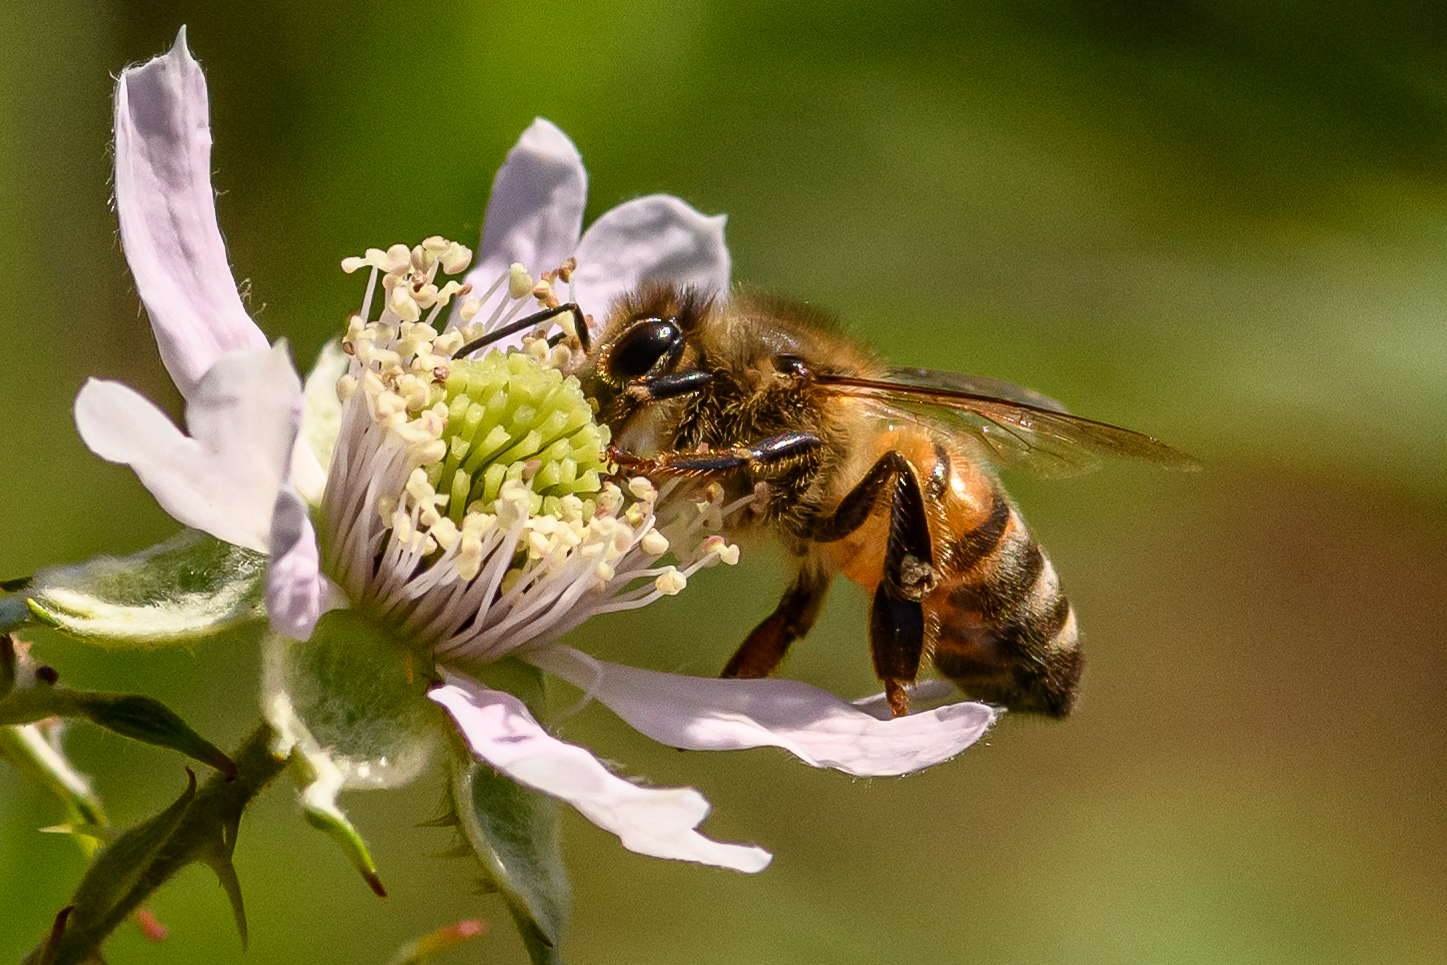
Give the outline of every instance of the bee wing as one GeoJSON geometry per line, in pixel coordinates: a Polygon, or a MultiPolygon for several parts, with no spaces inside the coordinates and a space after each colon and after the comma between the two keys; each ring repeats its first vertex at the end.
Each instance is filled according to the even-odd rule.
{"type": "Polygon", "coordinates": [[[993,378],[919,368],[901,367],[887,367],[883,381],[896,384],[900,388],[944,389],[967,395],[1018,403],[1059,412],[1068,412],[1062,403],[1035,390],[993,378]]]}
{"type": "Polygon", "coordinates": [[[1034,391],[996,380],[921,369],[889,368],[883,380],[841,375],[815,375],[819,383],[831,392],[862,401],[887,420],[904,419],[966,437],[975,443],[981,457],[999,466],[1052,476],[1074,475],[1098,468],[1102,454],[1142,459],[1176,470],[1199,470],[1196,460],[1148,435],[1068,413],[1058,402],[1034,391]]]}

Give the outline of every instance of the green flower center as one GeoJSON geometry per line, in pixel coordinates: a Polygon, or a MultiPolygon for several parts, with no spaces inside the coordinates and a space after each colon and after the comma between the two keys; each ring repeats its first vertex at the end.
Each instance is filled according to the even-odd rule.
{"type": "Polygon", "coordinates": [[[460,526],[467,512],[492,513],[503,483],[515,479],[529,490],[529,515],[563,515],[561,498],[572,494],[584,499],[584,519],[592,517],[609,432],[592,421],[592,410],[576,378],[541,364],[528,354],[492,352],[478,360],[453,359],[445,382],[433,383],[434,402],[445,402],[448,417],[440,438],[447,445],[445,458],[423,468],[434,491],[448,498],[442,512],[460,526]]]}

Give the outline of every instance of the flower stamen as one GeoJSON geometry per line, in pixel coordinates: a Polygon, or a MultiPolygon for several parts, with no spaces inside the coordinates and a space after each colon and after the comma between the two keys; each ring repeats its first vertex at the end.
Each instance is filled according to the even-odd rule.
{"type": "Polygon", "coordinates": [[[484,325],[472,322],[445,334],[419,320],[421,308],[436,310],[458,295],[476,301],[452,280],[437,284],[439,269],[466,263],[465,249],[437,237],[413,248],[372,249],[345,266],[372,265],[373,277],[363,311],[351,319],[343,346],[354,362],[337,387],[346,402],[322,512],[323,564],[347,592],[437,658],[492,659],[548,642],[597,613],[634,607],[681,590],[697,568],[737,558],[737,550],[715,533],[741,501],[724,507],[722,489],[670,482],[661,490],[639,476],[620,485],[604,479],[608,428],[597,424],[577,379],[564,371],[576,358],[567,344],[525,338],[523,351],[489,351],[479,359],[457,357],[476,338],[512,321],[532,300],[556,308],[555,283],[568,284],[577,263],[571,260],[537,281],[517,263],[490,286],[484,300],[506,287],[507,296],[484,325]],[[378,319],[367,317],[378,273],[387,296],[378,319]],[[664,496],[677,493],[661,522],[658,513],[664,496]]]}

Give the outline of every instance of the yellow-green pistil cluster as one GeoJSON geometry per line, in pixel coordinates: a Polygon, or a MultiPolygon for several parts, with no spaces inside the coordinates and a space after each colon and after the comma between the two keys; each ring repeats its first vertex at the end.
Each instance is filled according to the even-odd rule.
{"type": "Polygon", "coordinates": [[[574,495],[583,499],[582,516],[590,520],[596,508],[594,498],[601,488],[602,453],[609,440],[608,428],[592,423],[590,407],[575,378],[543,365],[526,353],[493,353],[477,360],[455,359],[446,380],[432,387],[446,405],[447,419],[441,438],[448,445],[445,459],[424,468],[429,485],[448,499],[443,513],[460,527],[468,510],[492,513],[504,482],[517,481],[528,487],[528,515],[564,516],[563,497],[574,495]]]}

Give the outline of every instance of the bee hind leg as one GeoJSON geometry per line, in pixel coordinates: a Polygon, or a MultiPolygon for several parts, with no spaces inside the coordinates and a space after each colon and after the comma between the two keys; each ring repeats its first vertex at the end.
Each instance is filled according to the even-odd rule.
{"type": "Polygon", "coordinates": [[[783,596],[773,612],[752,631],[728,662],[720,676],[726,678],[760,678],[769,676],[779,665],[792,642],[803,637],[814,624],[831,580],[820,568],[806,563],[783,596]]]}
{"type": "Polygon", "coordinates": [[[891,451],[883,454],[861,481],[841,501],[835,512],[814,524],[812,537],[822,542],[841,539],[859,527],[873,513],[882,497],[889,500],[889,532],[882,578],[875,591],[870,616],[870,641],[876,675],[883,681],[893,716],[907,715],[910,701],[905,687],[916,680],[925,645],[925,623],[922,600],[937,584],[926,506],[914,467],[902,453],[891,451]]]}

